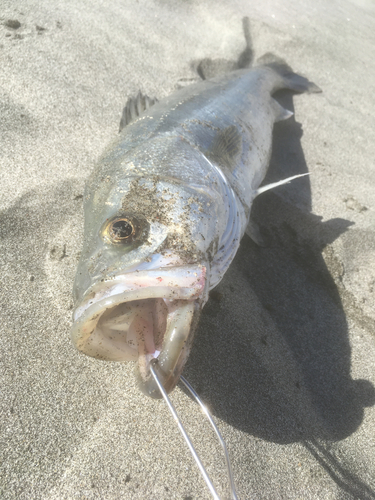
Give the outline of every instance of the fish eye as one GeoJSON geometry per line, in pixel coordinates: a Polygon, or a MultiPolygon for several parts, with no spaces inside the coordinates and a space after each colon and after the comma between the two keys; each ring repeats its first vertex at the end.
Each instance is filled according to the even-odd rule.
{"type": "Polygon", "coordinates": [[[113,221],[110,226],[109,231],[111,238],[115,240],[124,240],[129,238],[135,233],[135,229],[131,221],[124,219],[118,219],[120,220],[113,221]]]}
{"type": "Polygon", "coordinates": [[[101,236],[107,243],[118,244],[131,244],[145,231],[142,231],[144,224],[142,224],[133,216],[116,216],[107,220],[103,226],[101,232],[101,236]]]}

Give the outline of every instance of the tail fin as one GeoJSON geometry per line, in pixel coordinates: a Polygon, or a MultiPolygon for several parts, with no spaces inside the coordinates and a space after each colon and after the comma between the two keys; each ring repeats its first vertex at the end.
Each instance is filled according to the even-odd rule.
{"type": "Polygon", "coordinates": [[[271,53],[267,53],[257,60],[257,64],[270,67],[281,77],[284,84],[281,88],[287,88],[296,92],[303,93],[303,92],[312,93],[319,93],[323,91],[316,85],[308,80],[308,79],[293,72],[292,68],[282,59],[271,53]]]}

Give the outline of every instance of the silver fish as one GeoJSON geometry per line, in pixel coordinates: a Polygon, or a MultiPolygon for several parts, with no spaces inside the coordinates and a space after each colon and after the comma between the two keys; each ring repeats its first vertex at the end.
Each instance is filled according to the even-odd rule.
{"type": "Polygon", "coordinates": [[[269,164],[274,122],[291,117],[292,113],[283,108],[271,95],[280,88],[300,92],[319,92],[318,87],[293,71],[282,61],[268,54],[255,68],[238,70],[186,87],[159,102],[139,94],[137,98],[129,100],[124,112],[119,136],[103,153],[87,183],[84,198],[85,223],[83,248],[74,285],[74,322],[71,335],[77,350],[99,359],[117,361],[138,361],[136,371],[140,387],[144,393],[154,397],[161,397],[150,371],[150,360],[158,358],[154,368],[168,393],[176,386],[188,356],[200,313],[208,298],[208,292],[220,282],[236,253],[248,223],[253,200],[261,192],[291,180],[291,178],[260,188],[269,164]]]}

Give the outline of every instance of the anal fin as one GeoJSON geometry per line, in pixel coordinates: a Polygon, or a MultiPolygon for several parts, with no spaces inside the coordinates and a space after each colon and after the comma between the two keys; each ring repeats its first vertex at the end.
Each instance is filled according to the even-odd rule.
{"type": "Polygon", "coordinates": [[[260,232],[259,226],[250,218],[250,220],[246,229],[246,233],[252,240],[255,244],[261,247],[265,247],[265,242],[260,232]]]}
{"type": "Polygon", "coordinates": [[[155,98],[151,98],[146,95],[144,95],[139,91],[137,96],[134,98],[129,98],[123,110],[119,128],[120,133],[124,127],[136,119],[145,111],[159,101],[155,98]]]}
{"type": "Polygon", "coordinates": [[[275,99],[271,98],[271,106],[274,112],[275,116],[275,122],[281,121],[290,118],[294,114],[293,112],[286,109],[279,104],[275,99]]]}

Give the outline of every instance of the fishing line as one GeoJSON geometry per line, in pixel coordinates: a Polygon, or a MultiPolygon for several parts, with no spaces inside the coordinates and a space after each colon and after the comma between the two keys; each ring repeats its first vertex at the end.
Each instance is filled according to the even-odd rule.
{"type": "MultiPolygon", "coordinates": [[[[157,363],[157,359],[151,361],[150,366],[150,370],[166,403],[176,422],[180,431],[184,438],[188,446],[193,457],[197,464],[209,490],[215,500],[221,500],[199,457],[169,397],[158,377],[153,366],[157,363]]],[[[238,500],[235,488],[232,470],[228,452],[225,442],[220,433],[210,413],[196,392],[187,380],[181,376],[180,380],[194,397],[200,406],[203,412],[208,419],[215,432],[224,452],[230,485],[231,495],[231,500],[238,500]]]]}

